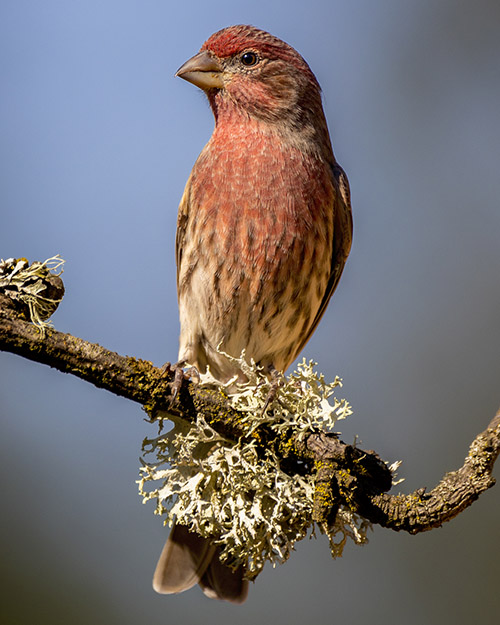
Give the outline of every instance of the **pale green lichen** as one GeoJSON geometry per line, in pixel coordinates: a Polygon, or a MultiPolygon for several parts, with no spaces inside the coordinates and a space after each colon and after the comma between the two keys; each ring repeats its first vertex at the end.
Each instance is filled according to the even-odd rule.
{"type": "Polygon", "coordinates": [[[58,254],[42,262],[36,261],[31,264],[25,258],[0,260],[0,289],[5,291],[9,296],[22,302],[28,306],[31,322],[44,334],[46,328],[53,325],[49,318],[62,299],[51,299],[42,295],[43,291],[47,289],[47,277],[51,274],[59,277],[63,271],[62,267],[65,261],[58,254]]]}
{"type": "MultiPolygon", "coordinates": [[[[144,443],[145,454],[155,454],[155,461],[143,462],[139,490],[144,502],[156,499],[156,514],[166,515],[166,523],[178,522],[206,537],[210,537],[221,546],[221,559],[232,567],[244,562],[248,578],[254,578],[268,560],[274,565],[287,559],[296,542],[313,530],[312,513],[315,488],[314,477],[285,473],[280,466],[280,459],[269,449],[262,452],[251,437],[238,441],[225,439],[207,423],[202,414],[198,414],[194,425],[169,416],[174,425],[170,431],[144,443]]],[[[314,369],[315,363],[303,361],[280,385],[272,411],[263,412],[270,386],[269,380],[255,364],[247,364],[243,357],[237,363],[248,379],[246,383],[231,382],[226,386],[232,406],[245,415],[241,424],[248,435],[264,423],[278,435],[285,430],[305,435],[313,431],[331,431],[337,420],[352,414],[348,401],[334,397],[334,391],[342,385],[338,377],[330,384],[314,369]]],[[[365,543],[369,523],[350,510],[341,507],[332,526],[320,527],[328,536],[333,557],[340,556],[348,537],[358,544],[365,543]]],[[[205,384],[219,384],[207,375],[201,381],[205,384]]]]}

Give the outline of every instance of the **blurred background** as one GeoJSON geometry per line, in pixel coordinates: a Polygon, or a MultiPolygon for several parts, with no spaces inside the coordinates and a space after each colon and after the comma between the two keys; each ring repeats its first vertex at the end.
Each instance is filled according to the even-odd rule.
{"type": "MultiPolygon", "coordinates": [[[[354,246],[339,288],[303,356],[315,359],[327,377],[343,376],[343,391],[356,413],[338,426],[348,443],[358,434],[361,445],[377,450],[387,461],[403,460],[401,491],[434,486],[444,473],[460,466],[474,436],[485,428],[500,403],[500,5],[497,0],[378,0],[236,3],[223,0],[183,2],[8,0],[0,4],[0,256],[43,260],[59,252],[65,259],[65,299],[53,319],[57,329],[158,364],[176,359],[178,328],[175,282],[174,243],[177,206],[193,162],[212,131],[213,119],[202,92],[173,75],[213,31],[233,23],[252,23],[284,39],[302,52],[320,81],[335,152],[351,181],[355,230],[354,246]]],[[[137,492],[141,440],[153,432],[139,407],[70,376],[3,352],[0,356],[1,622],[7,624],[224,624],[329,622],[387,624],[497,623],[500,606],[500,486],[489,490],[469,509],[441,529],[413,537],[375,527],[366,547],[347,546],[343,559],[332,561],[325,538],[303,541],[285,566],[264,569],[242,608],[207,600],[198,589],[173,597],[157,596],[150,587],[153,570],[167,532],[150,504],[143,506],[137,492]]]]}

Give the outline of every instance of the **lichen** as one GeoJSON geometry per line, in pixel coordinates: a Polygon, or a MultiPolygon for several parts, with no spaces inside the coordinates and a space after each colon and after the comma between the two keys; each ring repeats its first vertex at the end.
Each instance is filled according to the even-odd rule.
{"type": "Polygon", "coordinates": [[[57,292],[61,297],[51,298],[46,295],[54,291],[48,281],[49,276],[60,276],[63,271],[62,267],[65,261],[58,254],[42,262],[36,261],[30,264],[26,258],[0,260],[0,290],[5,292],[12,298],[21,302],[28,308],[30,321],[38,328],[43,337],[47,327],[51,327],[52,323],[49,319],[58,306],[64,293],[64,288],[61,281],[57,292]]]}
{"type": "MultiPolygon", "coordinates": [[[[171,419],[173,426],[170,430],[144,442],[145,457],[153,455],[156,459],[142,462],[139,490],[144,502],[156,500],[155,514],[164,515],[168,524],[175,521],[208,538],[221,546],[221,560],[230,566],[245,565],[248,578],[254,579],[268,560],[274,565],[286,561],[296,542],[314,530],[312,516],[315,494],[315,476],[282,470],[282,461],[271,448],[260,446],[255,433],[263,424],[279,438],[292,431],[302,437],[319,430],[332,431],[338,419],[346,418],[352,411],[348,402],[333,395],[341,385],[339,377],[329,384],[315,369],[315,363],[303,361],[280,385],[272,409],[264,410],[271,383],[255,363],[247,364],[243,354],[237,364],[249,380],[245,384],[232,381],[221,388],[227,393],[232,407],[243,415],[239,426],[245,434],[238,440],[230,440],[220,435],[199,411],[194,425],[168,414],[154,415],[156,420],[171,419]]],[[[321,523],[320,530],[328,535],[333,557],[340,556],[348,537],[358,544],[365,542],[369,523],[350,510],[340,507],[333,524],[321,523]]],[[[222,386],[207,373],[200,382],[208,388],[222,386]]]]}

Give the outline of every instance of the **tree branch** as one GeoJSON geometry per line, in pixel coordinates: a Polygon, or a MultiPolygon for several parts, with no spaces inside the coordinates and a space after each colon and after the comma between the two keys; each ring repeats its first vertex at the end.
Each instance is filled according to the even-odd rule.
{"type": "Polygon", "coordinates": [[[64,373],[70,373],[98,387],[144,405],[151,396],[160,371],[149,362],[131,357],[125,357],[104,348],[97,344],[88,342],[74,336],[51,329],[46,329],[44,337],[37,327],[23,318],[23,313],[12,307],[13,301],[5,295],[0,294],[0,349],[52,367],[64,373]]]}
{"type": "MultiPolygon", "coordinates": [[[[398,531],[403,530],[413,534],[440,526],[460,513],[496,482],[490,475],[500,450],[500,409],[487,429],[476,437],[461,468],[444,476],[437,486],[428,493],[423,488],[406,495],[390,495],[392,475],[387,466],[375,452],[362,450],[344,443],[335,435],[317,431],[303,439],[292,432],[278,438],[263,425],[252,435],[264,449],[272,446],[283,462],[284,470],[302,465],[308,471],[316,474],[316,494],[312,518],[318,522],[330,522],[341,504],[376,524],[398,531]]],[[[240,426],[241,414],[232,409],[222,391],[210,389],[190,382],[182,386],[174,404],[170,406],[174,370],[168,365],[161,369],[144,360],[119,355],[100,346],[52,329],[42,332],[27,320],[27,309],[8,289],[0,288],[0,349],[50,366],[66,373],[70,373],[99,387],[143,405],[152,414],[157,410],[164,410],[192,422],[201,410],[206,421],[221,434],[234,440],[246,435],[240,426]]],[[[48,283],[54,285],[55,276],[49,273],[48,283]]]]}

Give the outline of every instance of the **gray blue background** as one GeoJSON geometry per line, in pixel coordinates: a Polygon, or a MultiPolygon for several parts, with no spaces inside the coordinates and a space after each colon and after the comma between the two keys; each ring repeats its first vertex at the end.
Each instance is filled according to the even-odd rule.
{"type": "MultiPolygon", "coordinates": [[[[459,467],[473,437],[486,426],[500,402],[500,5],[497,0],[400,0],[212,2],[4,0],[0,5],[0,257],[21,256],[40,261],[59,252],[66,260],[64,301],[54,317],[56,327],[119,352],[161,363],[176,359],[178,328],[175,286],[174,243],[177,204],[194,160],[210,135],[214,121],[202,93],[173,75],[213,31],[234,23],[251,23],[284,38],[304,55],[320,81],[335,151],[351,182],[355,228],[352,253],[338,291],[304,355],[317,360],[327,377],[340,376],[356,414],[339,426],[348,442],[357,434],[363,446],[377,450],[387,461],[401,460],[402,491],[435,484],[446,471],[459,467]]],[[[139,407],[71,377],[8,354],[0,354],[1,622],[8,624],[251,624],[259,623],[428,624],[497,623],[500,606],[500,487],[495,487],[446,527],[415,537],[375,528],[366,547],[347,546],[343,559],[331,561],[326,539],[304,540],[288,563],[276,569],[265,568],[242,608],[206,600],[198,589],[176,597],[160,597],[151,590],[151,576],[166,533],[151,504],[143,507],[136,488],[141,440],[152,432],[139,407]]]]}

